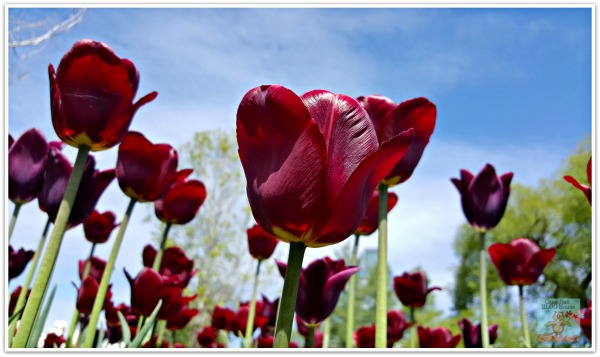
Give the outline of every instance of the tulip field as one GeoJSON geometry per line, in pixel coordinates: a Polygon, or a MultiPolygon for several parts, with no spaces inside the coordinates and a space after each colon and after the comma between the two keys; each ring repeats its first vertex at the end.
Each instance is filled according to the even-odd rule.
{"type": "MultiPolygon", "coordinates": [[[[6,239],[8,276],[5,317],[5,347],[10,349],[43,348],[74,349],[134,348],[237,349],[297,348],[454,349],[593,347],[592,308],[591,228],[593,161],[588,146],[556,181],[543,183],[546,195],[568,194],[570,206],[545,221],[544,210],[558,209],[557,200],[535,206],[532,202],[543,199],[515,182],[519,171],[497,171],[492,161],[477,167],[453,167],[454,177],[444,177],[464,220],[454,244],[460,259],[452,289],[420,266],[393,272],[390,267],[398,241],[391,219],[393,210],[405,204],[401,188],[415,180],[438,131],[454,124],[446,120],[446,108],[426,93],[404,98],[384,93],[353,96],[319,87],[304,92],[292,83],[258,83],[243,90],[236,103],[232,141],[247,195],[240,198],[249,208],[250,223],[232,222],[244,228],[244,254],[253,261],[246,280],[230,276],[224,277],[244,286],[246,300],[200,303],[204,290],[194,281],[207,266],[174,233],[205,234],[193,230],[193,223],[213,201],[207,199],[222,187],[213,187],[180,157],[183,150],[146,131],[130,129],[138,116],[150,110],[168,93],[141,89],[145,60],[140,53],[118,53],[107,40],[82,37],[43,70],[49,87],[49,98],[43,98],[54,133],[34,127],[18,132],[8,125],[6,239]],[[62,330],[48,329],[48,317],[58,288],[50,282],[57,269],[66,265],[78,270],[78,280],[66,288],[74,291],[70,310],[61,309],[62,330]],[[38,205],[46,222],[35,250],[24,248],[19,233],[28,223],[21,209],[38,205]],[[153,241],[137,231],[132,219],[136,207],[152,207],[146,224],[160,227],[153,241]],[[101,210],[98,205],[113,182],[128,201],[127,206],[101,210]],[[548,322],[538,313],[559,298],[577,301],[577,308],[552,314],[554,320],[548,322]],[[444,324],[434,310],[434,299],[447,290],[453,294],[455,310],[444,312],[444,324]],[[77,263],[65,261],[59,253],[75,246],[89,253],[77,263]],[[370,240],[375,262],[367,266],[359,254],[359,246],[370,240]],[[100,169],[97,163],[110,148],[117,153],[113,168],[100,169]],[[343,255],[324,254],[314,260],[312,253],[331,246],[343,247],[343,255]],[[140,270],[117,264],[117,258],[143,261],[140,270]],[[142,251],[131,251],[124,242],[132,240],[144,241],[142,251]],[[498,311],[515,311],[514,320],[501,320],[498,311]],[[78,241],[64,235],[77,227],[83,234],[78,241]],[[116,279],[127,281],[126,293],[117,290],[116,279]],[[530,229],[520,228],[530,214],[535,217],[530,229]],[[551,237],[578,236],[576,243],[551,237]],[[580,266],[572,257],[586,251],[580,266]],[[273,253],[283,245],[287,249],[284,257],[273,253]],[[513,297],[503,298],[502,291],[519,292],[513,297]],[[73,162],[66,154],[67,149],[77,151],[73,162]],[[264,295],[268,284],[279,293],[264,295]]],[[[230,254],[215,248],[209,254],[230,254]]]]}

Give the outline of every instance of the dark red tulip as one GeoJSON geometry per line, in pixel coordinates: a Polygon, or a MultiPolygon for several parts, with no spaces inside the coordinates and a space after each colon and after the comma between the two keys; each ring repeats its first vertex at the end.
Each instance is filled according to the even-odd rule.
{"type": "Polygon", "coordinates": [[[192,300],[196,297],[183,297],[183,287],[179,286],[172,278],[163,277],[157,272],[150,268],[143,268],[134,280],[125,270],[126,275],[131,287],[131,305],[133,312],[148,317],[152,312],[160,300],[162,300],[162,304],[157,316],[158,319],[166,319],[178,312],[192,300]]]}
{"type": "Polygon", "coordinates": [[[9,246],[9,280],[14,278],[20,275],[25,269],[30,260],[32,259],[35,253],[33,250],[26,250],[22,248],[17,251],[14,250],[10,244],[9,246]]]}
{"type": "MultiPolygon", "coordinates": [[[[378,190],[373,192],[370,200],[364,217],[361,223],[354,233],[354,234],[366,236],[370,235],[376,231],[378,227],[379,221],[379,194],[378,190]]],[[[396,204],[398,200],[398,196],[392,192],[388,192],[388,213],[392,210],[396,204]]]]}
{"type": "Polygon", "coordinates": [[[536,282],[546,266],[552,259],[556,253],[556,248],[542,249],[532,240],[525,238],[516,238],[507,244],[501,243],[492,244],[488,249],[490,257],[498,272],[501,279],[508,285],[530,285],[536,282]]]}
{"type": "Polygon", "coordinates": [[[133,314],[132,308],[124,303],[114,306],[112,302],[105,304],[105,313],[108,329],[107,335],[110,343],[116,343],[122,339],[122,327],[116,311],[121,311],[127,322],[130,332],[131,338],[135,338],[137,331],[137,325],[139,320],[138,316],[133,314]]]}
{"type": "Polygon", "coordinates": [[[195,217],[206,198],[206,189],[203,183],[198,180],[191,180],[186,177],[192,172],[192,169],[178,171],[176,180],[168,186],[162,196],[154,202],[156,216],[162,221],[166,223],[179,224],[185,224],[191,221],[195,217]]]}
{"type": "Polygon", "coordinates": [[[60,348],[62,344],[66,343],[66,339],[63,335],[59,336],[57,334],[53,333],[49,333],[45,338],[43,348],[60,348]]]}
{"type": "Polygon", "coordinates": [[[49,146],[44,136],[40,130],[33,128],[23,133],[10,147],[8,154],[8,179],[9,199],[13,202],[19,204],[23,204],[31,201],[37,197],[42,189],[44,178],[44,173],[49,146]]]}
{"type": "Polygon", "coordinates": [[[428,294],[435,290],[441,290],[441,287],[434,287],[428,288],[428,282],[427,278],[423,272],[418,271],[413,273],[404,272],[403,275],[394,277],[394,290],[397,296],[404,306],[415,308],[422,307],[425,303],[428,294]]]}
{"type": "MultiPolygon", "coordinates": [[[[237,336],[241,335],[244,336],[246,332],[249,310],[249,306],[246,304],[240,306],[239,310],[235,313],[234,317],[231,321],[231,331],[237,336]]],[[[253,328],[253,332],[257,329],[263,327],[268,321],[268,317],[262,316],[256,313],[254,320],[253,328]]]]}
{"type": "Polygon", "coordinates": [[[363,326],[358,329],[354,334],[354,340],[357,348],[375,348],[375,334],[376,326],[377,325],[373,324],[369,326],[363,326]]]}
{"type": "Polygon", "coordinates": [[[128,196],[136,199],[141,202],[154,201],[160,197],[171,182],[178,177],[176,170],[178,162],[178,154],[169,144],[153,144],[144,137],[141,133],[132,131],[127,133],[124,140],[119,146],[116,170],[116,174],[119,185],[123,192],[128,196]]]}
{"type": "MultiPolygon", "coordinates": [[[[87,315],[91,314],[96,296],[98,293],[99,288],[99,284],[97,280],[91,276],[88,275],[82,282],[80,287],[78,289],[78,295],[76,305],[78,311],[82,314],[87,315]]],[[[110,300],[112,296],[112,292],[110,291],[111,285],[108,286],[108,291],[105,298],[105,308],[107,305],[112,306],[110,300]]]]}
{"type": "Polygon", "coordinates": [[[592,302],[591,298],[588,302],[587,308],[582,310],[581,313],[583,315],[580,320],[580,325],[583,332],[590,342],[592,342],[592,302]]]}
{"type": "MultiPolygon", "coordinates": [[[[194,263],[193,259],[188,258],[181,248],[174,246],[164,250],[159,272],[162,276],[167,277],[173,282],[184,287],[188,285],[190,280],[197,271],[193,269],[194,263]]],[[[143,263],[145,267],[152,267],[156,256],[157,252],[151,245],[145,245],[143,252],[143,263]]]]}
{"type": "Polygon", "coordinates": [[[214,327],[210,326],[205,326],[201,331],[197,333],[197,341],[200,346],[206,348],[217,348],[217,342],[216,344],[218,333],[218,329],[214,327]]]}
{"type": "MultiPolygon", "coordinates": [[[[465,348],[483,348],[482,340],[481,335],[481,326],[479,323],[474,326],[468,318],[463,318],[457,322],[462,332],[463,340],[465,348]]],[[[489,339],[489,343],[492,344],[495,342],[498,336],[497,332],[498,324],[493,324],[488,329],[489,339]]]]}
{"type": "MultiPolygon", "coordinates": [[[[13,315],[14,314],[17,302],[22,290],[22,286],[18,286],[11,294],[9,303],[8,314],[9,317],[13,315]]],[[[26,298],[25,303],[31,292],[31,289],[29,289],[26,295],[26,298]]]]}
{"type": "Polygon", "coordinates": [[[108,239],[113,229],[120,224],[115,224],[115,215],[112,211],[107,211],[101,214],[95,209],[83,223],[84,235],[89,242],[98,244],[105,243],[108,239]]]}
{"type": "Polygon", "coordinates": [[[414,138],[408,150],[404,156],[394,167],[390,173],[383,182],[391,186],[404,182],[409,179],[413,173],[427,145],[435,127],[437,112],[436,106],[427,99],[422,97],[416,98],[397,104],[387,97],[376,95],[365,96],[356,98],[366,110],[376,130],[378,141],[382,143],[410,128],[414,128],[414,138]]]}
{"type": "Polygon", "coordinates": [[[387,314],[387,347],[391,348],[395,342],[401,340],[405,331],[410,325],[406,318],[405,314],[400,310],[390,310],[387,314]]]}
{"type": "MultiPolygon", "coordinates": [[[[93,277],[96,281],[100,282],[105,269],[107,263],[103,260],[94,256],[93,255],[89,275],[89,276],[93,277]]],[[[83,275],[85,271],[85,268],[89,260],[88,258],[84,261],[80,260],[79,263],[79,274],[80,280],[83,280],[83,275]]]]}
{"type": "MultiPolygon", "coordinates": [[[[361,268],[352,266],[346,267],[343,259],[335,261],[328,257],[313,261],[308,267],[302,270],[300,278],[296,307],[295,311],[299,317],[307,323],[314,325],[323,321],[332,313],[338,301],[339,297],[351,275],[358,271],[361,268]]],[[[281,276],[285,278],[285,274],[287,269],[287,264],[280,261],[276,260],[281,276]]]]}
{"type": "Polygon", "coordinates": [[[9,134],[8,137],[8,147],[9,151],[10,149],[14,143],[15,140],[14,139],[12,136],[12,135],[9,134]]]}
{"type": "MultiPolygon", "coordinates": [[[[106,188],[115,177],[115,170],[111,169],[100,172],[95,169],[95,161],[94,157],[90,155],[85,166],[75,201],[68,222],[68,227],[71,228],[85,221],[93,211],[98,200],[106,188]]],[[[49,218],[54,223],[69,180],[73,167],[66,157],[57,149],[51,147],[48,153],[43,189],[39,197],[40,203],[48,214],[49,218]]]]}
{"type": "Polygon", "coordinates": [[[451,332],[447,329],[443,327],[439,327],[431,328],[419,326],[417,330],[419,340],[420,348],[455,348],[460,341],[461,337],[459,334],[453,336],[451,332]]]}
{"type": "Polygon", "coordinates": [[[261,335],[264,337],[268,335],[272,335],[274,331],[276,323],[279,302],[280,298],[279,297],[271,301],[264,295],[262,295],[262,303],[263,307],[262,310],[261,315],[267,317],[268,319],[267,323],[263,327],[261,330],[261,335]]]}
{"type": "Polygon", "coordinates": [[[464,214],[471,225],[478,231],[485,231],[490,230],[496,226],[500,221],[505,211],[510,193],[510,184],[513,177],[513,172],[508,172],[498,177],[493,166],[487,163],[486,166],[475,176],[467,170],[460,170],[461,177],[460,180],[456,178],[451,179],[461,195],[461,201],[464,214]]]}
{"type": "Polygon", "coordinates": [[[106,44],[90,40],[79,40],[63,57],[55,74],[53,64],[49,65],[51,113],[53,126],[60,139],[71,146],[78,147],[82,145],[88,146],[94,151],[109,149],[122,141],[128,130],[135,113],[141,106],[155,99],[158,93],[152,92],[133,103],[139,85],[139,73],[132,62],[118,57],[106,44]]]}
{"type": "Polygon", "coordinates": [[[228,308],[223,308],[215,304],[212,315],[211,322],[211,326],[217,329],[225,330],[227,331],[231,331],[232,322],[235,317],[235,312],[228,308]]]}
{"type": "Polygon", "coordinates": [[[167,318],[167,323],[166,328],[173,331],[182,329],[190,322],[192,318],[199,314],[199,310],[195,309],[190,309],[185,305],[183,308],[173,315],[167,318]]]}
{"type": "Polygon", "coordinates": [[[153,336],[152,338],[141,346],[141,348],[169,348],[169,344],[168,341],[164,340],[162,341],[160,346],[157,346],[157,342],[158,340],[157,336],[153,336]]]}
{"type": "Polygon", "coordinates": [[[356,100],[345,95],[319,90],[310,91],[300,97],[288,89],[278,85],[265,85],[250,90],[241,101],[237,114],[237,137],[240,157],[247,181],[247,193],[254,218],[264,230],[287,242],[301,242],[310,247],[319,247],[334,244],[344,240],[354,232],[364,216],[370,198],[375,188],[405,154],[413,137],[412,129],[394,137],[380,146],[374,129],[366,112],[356,100]]]}
{"type": "Polygon", "coordinates": [[[274,337],[272,336],[268,336],[262,337],[264,336],[259,336],[257,340],[257,348],[273,348],[274,342],[274,337]]]}
{"type": "Polygon", "coordinates": [[[279,241],[278,238],[270,234],[265,231],[259,226],[255,224],[253,227],[247,230],[248,242],[249,249],[250,253],[254,258],[262,261],[268,259],[273,253],[279,241]]]}
{"type": "Polygon", "coordinates": [[[564,176],[564,179],[585,194],[588,201],[591,206],[592,200],[592,156],[588,161],[586,172],[587,170],[587,176],[589,187],[585,185],[580,184],[574,177],[570,176],[564,176]]]}

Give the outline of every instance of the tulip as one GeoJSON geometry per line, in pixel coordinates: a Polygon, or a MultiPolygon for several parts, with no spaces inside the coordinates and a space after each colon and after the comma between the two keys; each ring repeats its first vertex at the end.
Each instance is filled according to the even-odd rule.
{"type": "Polygon", "coordinates": [[[377,325],[373,324],[369,326],[363,326],[358,329],[354,334],[354,340],[357,348],[375,348],[375,338],[376,326],[377,325]]]}
{"type": "Polygon", "coordinates": [[[443,327],[439,327],[431,328],[426,327],[418,326],[418,331],[419,343],[421,348],[452,348],[456,347],[459,342],[461,338],[460,334],[454,335],[447,329],[443,327]]]}
{"type": "Polygon", "coordinates": [[[74,147],[87,146],[93,151],[106,150],[120,143],[126,134],[136,111],[143,105],[155,99],[158,93],[153,92],[145,96],[133,104],[139,82],[139,73],[132,62],[118,57],[109,46],[103,43],[89,40],[80,40],[63,56],[56,73],[51,63],[48,68],[50,83],[50,92],[52,123],[57,134],[61,140],[74,147]]]}
{"type": "MultiPolygon", "coordinates": [[[[99,285],[96,279],[95,280],[92,276],[88,276],[82,281],[81,285],[78,289],[78,294],[76,306],[77,310],[81,313],[85,315],[89,315],[91,313],[94,301],[97,294],[99,285]]],[[[105,308],[109,304],[112,294],[110,291],[110,285],[109,290],[105,298],[105,308]]]]}
{"type": "Polygon", "coordinates": [[[57,334],[53,333],[49,333],[44,340],[43,348],[60,348],[66,341],[63,335],[59,336],[57,334]]]}
{"type": "MultiPolygon", "coordinates": [[[[249,307],[245,304],[240,306],[239,310],[236,312],[231,321],[231,331],[237,336],[244,338],[247,330],[247,326],[249,313],[249,307]]],[[[253,327],[250,331],[251,336],[257,328],[262,328],[268,321],[268,317],[263,316],[255,316],[253,323],[253,327]]]]}
{"type": "Polygon", "coordinates": [[[201,331],[197,333],[197,341],[200,346],[206,348],[217,348],[217,343],[218,329],[214,327],[210,326],[205,326],[201,331]]]}
{"type": "MultiPolygon", "coordinates": [[[[91,259],[90,271],[89,271],[88,275],[92,277],[97,281],[100,281],[104,272],[106,265],[106,261],[103,260],[97,257],[93,256],[91,259]]],[[[84,280],[84,275],[86,267],[90,261],[90,259],[86,259],[85,261],[81,260],[79,262],[79,276],[81,280],[84,280]]]]}
{"type": "Polygon", "coordinates": [[[168,348],[170,344],[166,341],[158,341],[158,337],[157,336],[153,336],[150,340],[144,343],[141,347],[142,348],[168,348]]]}
{"type": "Polygon", "coordinates": [[[17,251],[14,250],[10,244],[9,247],[9,261],[8,265],[9,271],[8,276],[10,280],[20,275],[25,269],[30,260],[32,259],[35,253],[33,250],[26,250],[22,248],[17,251]]]}
{"type": "Polygon", "coordinates": [[[87,240],[92,243],[97,244],[105,243],[108,239],[113,229],[119,225],[114,223],[116,218],[114,213],[110,211],[107,211],[101,214],[95,209],[83,223],[84,233],[87,240]]]}
{"type": "Polygon", "coordinates": [[[574,177],[570,176],[564,176],[564,179],[585,194],[586,197],[590,205],[592,204],[592,160],[591,155],[588,161],[586,172],[587,172],[587,176],[589,187],[585,185],[580,184],[574,177]]]}
{"type": "MultiPolygon", "coordinates": [[[[161,276],[166,277],[175,283],[183,287],[188,285],[190,280],[197,271],[193,269],[194,261],[186,256],[184,251],[181,248],[173,246],[164,250],[164,255],[158,271],[161,276]]],[[[146,245],[143,250],[143,266],[151,268],[158,252],[150,245],[146,245]]]]}
{"type": "Polygon", "coordinates": [[[123,303],[121,303],[115,307],[111,302],[105,305],[105,315],[108,328],[108,338],[110,344],[116,343],[122,339],[122,327],[116,311],[120,311],[127,321],[130,332],[131,338],[135,338],[137,331],[137,325],[139,321],[139,317],[133,314],[131,307],[123,303]]]}
{"type": "Polygon", "coordinates": [[[221,308],[220,306],[216,305],[213,310],[211,321],[211,326],[219,330],[231,331],[232,322],[235,317],[235,312],[228,308],[221,308]]]}
{"type": "Polygon", "coordinates": [[[407,320],[404,314],[401,310],[390,310],[387,314],[387,347],[392,348],[394,343],[402,339],[403,335],[405,331],[410,325],[407,320]]]}
{"type": "MultiPolygon", "coordinates": [[[[273,348],[274,346],[274,337],[272,336],[267,336],[265,337],[259,337],[257,341],[257,347],[260,348],[273,348]]],[[[290,341],[290,348],[298,348],[298,344],[294,341],[290,341]]]]}
{"type": "MultiPolygon", "coordinates": [[[[11,294],[9,302],[8,313],[8,317],[12,316],[15,312],[17,304],[18,299],[21,294],[23,290],[22,286],[18,286],[11,294]]],[[[25,294],[25,301],[29,295],[31,291],[31,289],[29,289],[25,294]]]]}
{"type": "Polygon", "coordinates": [[[519,285],[519,290],[521,317],[525,346],[530,348],[531,346],[525,311],[523,289],[523,285],[530,285],[536,282],[546,266],[552,259],[556,253],[556,248],[542,249],[532,240],[525,238],[517,238],[506,244],[500,243],[496,243],[490,246],[488,250],[490,257],[498,272],[501,279],[508,285],[519,285]]]}
{"type": "Polygon", "coordinates": [[[248,240],[248,244],[250,253],[255,259],[260,260],[265,260],[269,258],[273,253],[279,241],[276,237],[264,231],[260,226],[255,224],[253,227],[247,230],[248,240]]]}
{"type": "Polygon", "coordinates": [[[268,321],[261,330],[262,337],[266,337],[268,335],[272,335],[274,331],[276,323],[277,314],[279,302],[279,297],[271,301],[264,295],[262,295],[262,306],[263,304],[262,312],[259,314],[262,316],[269,317],[268,321]]]}
{"type": "Polygon", "coordinates": [[[166,223],[177,224],[185,224],[191,221],[195,217],[206,198],[206,189],[204,185],[201,181],[187,179],[187,176],[193,171],[190,169],[179,171],[176,180],[168,186],[162,196],[154,202],[156,216],[162,221],[166,223]]]}
{"type": "MultiPolygon", "coordinates": [[[[463,340],[465,348],[481,348],[483,347],[481,335],[481,328],[480,324],[473,325],[467,318],[463,318],[457,322],[462,332],[463,340]]],[[[494,324],[488,328],[489,336],[489,343],[492,344],[494,343],[498,336],[497,331],[498,325],[494,324]]]]}
{"type": "Polygon", "coordinates": [[[183,329],[191,320],[195,316],[199,314],[199,310],[195,309],[190,309],[186,306],[185,306],[172,316],[167,319],[166,328],[173,331],[183,329]]]}
{"type": "Polygon", "coordinates": [[[580,320],[580,325],[582,330],[584,334],[590,342],[591,344],[592,340],[592,302],[591,298],[588,302],[587,308],[582,310],[581,313],[583,315],[580,320]]]}

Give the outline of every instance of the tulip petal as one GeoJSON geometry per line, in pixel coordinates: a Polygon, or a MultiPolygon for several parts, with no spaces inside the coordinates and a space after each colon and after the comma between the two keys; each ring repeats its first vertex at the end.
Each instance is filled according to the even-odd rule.
{"type": "Polygon", "coordinates": [[[322,321],[321,316],[314,315],[322,309],[324,289],[328,279],[332,274],[328,265],[325,260],[319,259],[311,263],[307,268],[302,270],[298,293],[296,308],[296,312],[301,319],[310,324],[315,324],[322,321]]]}
{"type": "Polygon", "coordinates": [[[358,267],[348,267],[348,268],[328,278],[323,290],[323,303],[321,306],[321,315],[322,321],[329,317],[333,311],[346,284],[352,275],[361,269],[358,267]]]}
{"type": "Polygon", "coordinates": [[[35,128],[28,130],[19,137],[10,148],[8,155],[8,181],[9,197],[11,201],[22,204],[29,202],[37,197],[43,186],[44,171],[49,147],[42,132],[35,128]]]}
{"type": "Polygon", "coordinates": [[[204,185],[201,181],[195,180],[190,180],[185,182],[177,182],[171,186],[166,192],[162,200],[162,207],[167,219],[173,223],[180,224],[185,224],[189,222],[195,217],[204,201],[207,193],[204,185]]]}
{"type": "Polygon", "coordinates": [[[263,229],[285,241],[299,241],[302,236],[311,234],[316,209],[321,202],[326,185],[326,148],[324,139],[318,127],[300,98],[290,90],[281,86],[274,85],[254,88],[245,95],[240,104],[237,114],[237,139],[239,147],[238,151],[247,181],[247,192],[254,217],[263,229]]]}
{"type": "Polygon", "coordinates": [[[362,96],[357,98],[357,100],[363,107],[367,112],[374,126],[374,128],[377,134],[378,140],[380,142],[387,141],[379,136],[381,132],[382,127],[382,123],[386,115],[398,105],[390,99],[384,96],[378,95],[371,95],[366,97],[362,96]]]}
{"type": "Polygon", "coordinates": [[[556,253],[556,248],[551,248],[549,249],[541,249],[531,257],[527,264],[527,270],[531,277],[535,282],[543,272],[544,269],[554,257],[556,253]]]}
{"type": "Polygon", "coordinates": [[[592,186],[592,158],[590,155],[590,159],[589,159],[586,167],[586,171],[589,185],[590,185],[590,189],[592,186]]]}

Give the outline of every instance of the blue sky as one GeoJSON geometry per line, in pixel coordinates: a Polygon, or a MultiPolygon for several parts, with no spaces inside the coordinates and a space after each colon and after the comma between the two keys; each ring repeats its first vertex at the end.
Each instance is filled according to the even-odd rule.
{"type": "MultiPolygon", "coordinates": [[[[401,199],[390,216],[390,263],[396,275],[422,265],[436,285],[448,286],[452,280],[452,270],[458,259],[450,252],[455,229],[464,222],[458,195],[448,179],[464,168],[478,172],[486,162],[494,164],[499,172],[514,171],[514,183],[533,184],[552,173],[584,137],[591,134],[592,113],[591,8],[559,9],[453,8],[335,9],[209,9],[197,8],[175,9],[127,9],[89,8],[80,25],[55,37],[35,54],[21,59],[9,52],[8,130],[14,137],[31,127],[41,128],[49,140],[57,139],[50,120],[47,68],[49,62],[57,66],[63,54],[79,39],[88,38],[108,43],[119,56],[130,58],[142,75],[138,97],[156,89],[159,98],[139,110],[130,129],[144,132],[152,142],[168,142],[176,148],[191,139],[194,131],[220,128],[234,130],[236,109],[245,92],[257,85],[279,83],[300,94],[312,89],[324,89],[353,96],[383,94],[398,102],[423,95],[438,105],[437,127],[415,175],[406,183],[393,189],[401,199]]],[[[87,256],[89,247],[79,227],[66,234],[53,280],[61,287],[49,319],[69,319],[75,294],[70,282],[76,280],[76,260],[87,256]]],[[[149,205],[137,205],[114,273],[115,302],[129,301],[129,290],[121,267],[135,273],[142,264],[123,252],[139,252],[148,241],[149,226],[141,221],[150,211],[149,205]]],[[[34,248],[46,218],[34,203],[24,206],[12,240],[16,246],[34,248]]],[[[110,186],[97,207],[102,211],[110,209],[121,217],[128,201],[115,182],[110,186]]],[[[8,26],[16,19],[28,21],[71,13],[70,9],[12,9],[8,26]]],[[[115,165],[117,148],[95,154],[101,170],[115,165]]],[[[309,249],[305,262],[332,252],[331,248],[309,249]]],[[[450,296],[442,291],[436,301],[441,308],[450,309],[450,296]]],[[[361,240],[362,247],[376,246],[376,237],[361,240]]],[[[98,249],[98,254],[108,257],[111,243],[98,249]]],[[[276,251],[283,259],[287,254],[285,244],[276,251]]],[[[68,147],[64,152],[74,160],[75,149],[68,147]]],[[[10,282],[11,290],[22,281],[10,282]]],[[[12,203],[8,203],[7,215],[12,212],[12,203]]]]}

